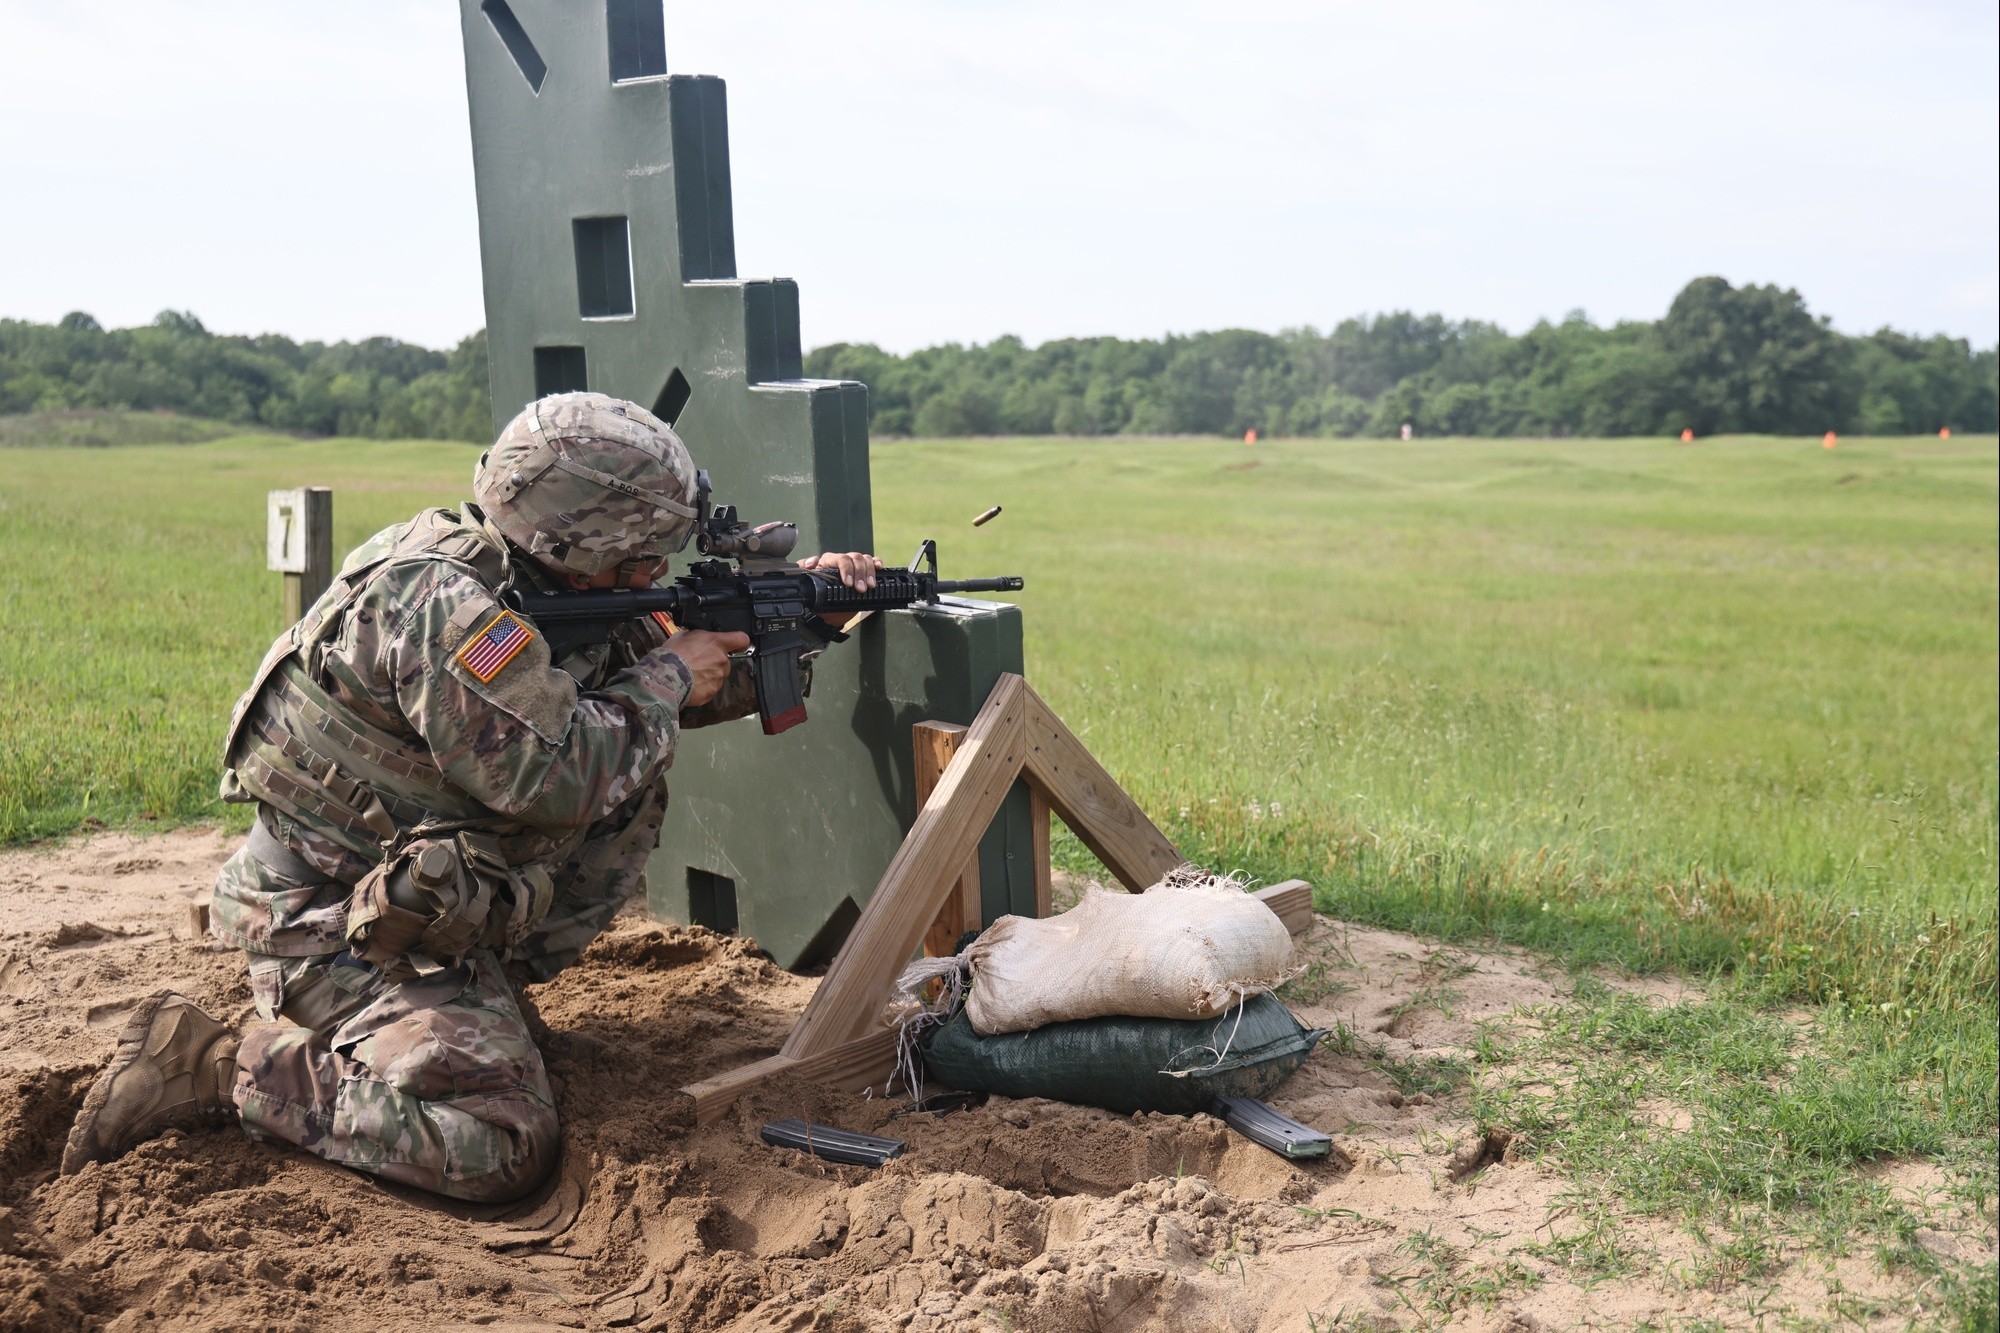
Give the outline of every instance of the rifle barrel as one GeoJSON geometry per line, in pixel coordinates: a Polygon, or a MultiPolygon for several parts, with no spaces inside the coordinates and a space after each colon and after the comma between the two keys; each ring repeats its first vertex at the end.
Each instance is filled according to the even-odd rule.
{"type": "Polygon", "coordinates": [[[939,593],[979,592],[1006,592],[1023,590],[1025,580],[1019,576],[1003,576],[990,578],[979,578],[960,580],[941,580],[935,585],[939,593]]]}

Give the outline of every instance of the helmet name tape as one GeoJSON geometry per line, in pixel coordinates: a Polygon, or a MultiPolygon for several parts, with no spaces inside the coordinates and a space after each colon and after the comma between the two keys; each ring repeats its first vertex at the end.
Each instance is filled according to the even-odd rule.
{"type": "Polygon", "coordinates": [[[555,467],[609,489],[643,501],[669,513],[691,519],[697,517],[697,509],[658,492],[645,489],[580,463],[564,454],[558,454],[553,461],[555,467]]]}

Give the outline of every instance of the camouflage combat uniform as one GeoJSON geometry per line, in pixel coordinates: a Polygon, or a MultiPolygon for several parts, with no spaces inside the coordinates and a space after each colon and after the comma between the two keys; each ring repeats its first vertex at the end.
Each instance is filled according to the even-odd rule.
{"type": "Polygon", "coordinates": [[[497,593],[510,582],[547,586],[539,571],[470,503],[461,513],[436,508],[380,533],[350,556],[326,595],[271,649],[231,723],[224,798],[259,803],[257,830],[221,870],[210,919],[217,938],[246,949],[259,1016],[242,1037],[234,1096],[244,1127],[256,1138],[295,1144],[325,1158],[461,1199],[509,1199],[532,1189],[555,1166],[559,1138],[550,1085],[516,999],[516,983],[545,980],[573,961],[640,885],[666,806],[665,778],[680,727],[736,718],[755,709],[749,671],[740,665],[710,704],[685,710],[691,675],[650,619],[627,624],[612,642],[551,662],[547,640],[524,619],[511,620],[497,593]],[[442,963],[411,954],[405,964],[378,970],[347,951],[349,893],[400,830],[440,820],[465,821],[497,835],[508,866],[542,867],[554,885],[548,914],[517,944],[442,963]]]}

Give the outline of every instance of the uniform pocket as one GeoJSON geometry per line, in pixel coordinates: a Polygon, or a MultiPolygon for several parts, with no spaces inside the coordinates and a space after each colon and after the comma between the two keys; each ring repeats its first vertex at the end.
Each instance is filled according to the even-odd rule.
{"type": "Polygon", "coordinates": [[[525,1089],[546,1098],[548,1091],[542,1060],[502,979],[497,992],[488,982],[498,978],[497,970],[489,964],[452,973],[452,980],[405,981],[344,1024],[334,1044],[390,1087],[429,1102],[525,1089]]]}
{"type": "Polygon", "coordinates": [[[276,1021],[283,1004],[286,964],[292,960],[272,955],[250,954],[247,959],[251,991],[258,1015],[265,1021],[276,1021]]]}

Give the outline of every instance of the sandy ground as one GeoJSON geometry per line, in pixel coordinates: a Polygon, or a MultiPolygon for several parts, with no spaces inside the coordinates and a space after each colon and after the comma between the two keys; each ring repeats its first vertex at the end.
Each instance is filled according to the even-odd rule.
{"type": "MultiPolygon", "coordinates": [[[[1687,1241],[1664,1223],[1632,1218],[1628,1228],[1660,1257],[1653,1278],[1594,1283],[1510,1250],[1563,1236],[1574,1186],[1473,1133],[1462,1108],[1400,1093],[1369,1057],[1324,1046],[1273,1100],[1285,1112],[1335,1134],[1335,1156],[1302,1169],[1240,1138],[1209,1117],[1126,1117],[1049,1102],[999,1099],[942,1117],[897,1114],[900,1100],[778,1084],[708,1129],[691,1128],[679,1084],[774,1051],[816,982],[776,970],[746,941],[623,918],[574,970],[536,992],[568,1141],[562,1174],[545,1192],[507,1211],[450,1205],[222,1130],[158,1139],[118,1162],[63,1179],[53,1173],[68,1122],[131,1004],[168,984],[225,1013],[249,1012],[239,960],[189,931],[185,900],[209,882],[234,840],[198,829],[150,837],[109,834],[0,856],[0,1327],[880,1329],[1105,1329],[1555,1328],[1823,1317],[1829,1277],[1858,1294],[1890,1292],[1864,1259],[1796,1268],[1746,1303],[1741,1293],[1683,1289],[1670,1274],[1687,1241]],[[790,1114],[907,1140],[907,1155],[879,1171],[831,1166],[761,1144],[756,1126],[790,1114]],[[1450,1295],[1491,1278],[1495,1296],[1450,1295]]],[[[1334,992],[1294,1010],[1315,1026],[1343,1024],[1390,1057],[1450,1053],[1526,1008],[1562,998],[1562,979],[1520,956],[1447,950],[1413,937],[1320,922],[1305,947],[1334,992]]],[[[1658,1004],[1681,998],[1673,984],[1645,988],[1658,1004]]]]}

